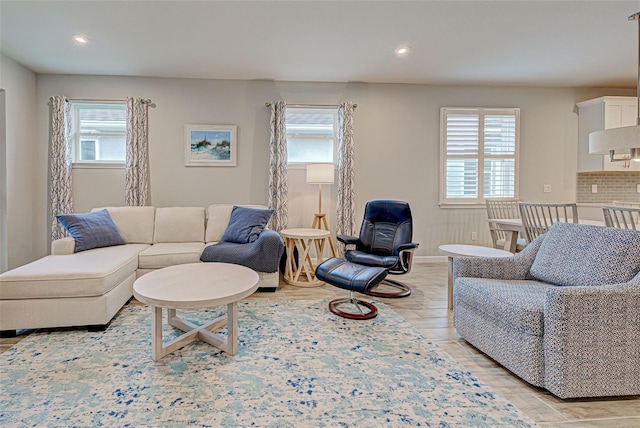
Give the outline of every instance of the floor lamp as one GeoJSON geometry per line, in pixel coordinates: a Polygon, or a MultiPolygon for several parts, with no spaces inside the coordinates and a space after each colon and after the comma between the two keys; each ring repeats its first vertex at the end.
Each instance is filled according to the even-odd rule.
{"type": "Polygon", "coordinates": [[[307,184],[318,184],[319,193],[318,202],[318,209],[313,222],[312,228],[324,229],[329,230],[325,214],[322,211],[322,184],[334,184],[334,164],[307,164],[307,184]]]}
{"type": "MultiPolygon", "coordinates": [[[[315,215],[312,225],[312,228],[323,229],[330,231],[326,217],[326,216],[322,211],[322,184],[333,184],[335,173],[333,164],[329,163],[325,163],[321,164],[307,164],[307,184],[318,184],[319,193],[318,200],[318,211],[315,215]]],[[[331,237],[329,237],[329,243],[333,253],[335,255],[335,249],[331,237]]]]}

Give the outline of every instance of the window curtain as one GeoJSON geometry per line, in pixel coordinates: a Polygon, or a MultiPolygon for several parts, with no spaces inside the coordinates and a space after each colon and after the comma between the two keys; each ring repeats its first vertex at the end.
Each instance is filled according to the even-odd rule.
{"type": "Polygon", "coordinates": [[[270,142],[269,190],[269,197],[268,206],[274,211],[269,223],[269,228],[278,232],[287,227],[288,221],[288,209],[287,205],[288,189],[287,156],[286,127],[285,121],[286,105],[285,101],[275,101],[271,103],[271,118],[270,125],[271,129],[270,142]]]}
{"type": "Polygon", "coordinates": [[[51,125],[50,148],[50,191],[51,213],[51,239],[55,240],[67,236],[67,232],[56,219],[56,215],[69,213],[73,212],[72,185],[72,159],[71,118],[71,103],[63,96],[51,96],[51,125]]]}
{"type": "Polygon", "coordinates": [[[127,108],[126,127],[127,127],[126,146],[125,189],[125,204],[128,206],[145,206],[147,199],[148,189],[148,103],[144,100],[140,98],[126,97],[127,108]]]}
{"type": "MultiPolygon", "coordinates": [[[[354,153],[353,120],[354,104],[351,102],[345,102],[338,107],[338,157],[337,180],[337,214],[336,235],[342,234],[349,236],[355,236],[355,217],[354,172],[354,153]]],[[[338,256],[342,257],[344,252],[344,248],[340,246],[338,256]]]]}

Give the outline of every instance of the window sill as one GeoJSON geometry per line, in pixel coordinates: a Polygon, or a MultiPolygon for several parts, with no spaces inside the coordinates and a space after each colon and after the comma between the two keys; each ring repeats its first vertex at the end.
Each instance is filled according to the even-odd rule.
{"type": "Polygon", "coordinates": [[[100,162],[90,163],[80,162],[72,164],[72,169],[125,169],[125,162],[100,162]]]}
{"type": "Polygon", "coordinates": [[[288,170],[306,170],[308,164],[333,164],[335,169],[337,169],[337,163],[335,162],[323,162],[320,161],[316,162],[289,162],[287,165],[288,170]]]}
{"type": "Polygon", "coordinates": [[[439,207],[443,209],[485,209],[486,205],[483,203],[471,202],[473,203],[453,202],[440,202],[439,207]]]}

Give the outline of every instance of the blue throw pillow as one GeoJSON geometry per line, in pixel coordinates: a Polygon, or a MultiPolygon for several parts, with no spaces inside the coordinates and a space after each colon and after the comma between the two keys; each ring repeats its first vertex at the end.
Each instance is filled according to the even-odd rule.
{"type": "Polygon", "coordinates": [[[230,218],[228,225],[223,235],[220,240],[227,242],[241,243],[242,244],[254,242],[259,236],[266,226],[273,212],[273,209],[265,209],[253,208],[234,206],[230,218]]]}
{"type": "Polygon", "coordinates": [[[75,240],[75,247],[74,252],[78,252],[96,248],[125,244],[115,224],[111,218],[107,210],[102,210],[89,213],[77,214],[69,214],[57,215],[56,218],[75,240]]]}

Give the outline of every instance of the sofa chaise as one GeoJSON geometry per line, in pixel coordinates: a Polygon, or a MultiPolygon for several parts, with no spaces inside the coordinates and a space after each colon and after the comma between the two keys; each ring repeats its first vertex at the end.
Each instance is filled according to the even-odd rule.
{"type": "MultiPolygon", "coordinates": [[[[5,332],[22,329],[75,326],[87,326],[104,327],[124,304],[132,297],[132,289],[135,279],[151,271],[173,265],[200,262],[201,255],[206,247],[219,241],[227,227],[234,204],[213,204],[206,209],[201,207],[110,207],[106,208],[125,244],[74,252],[75,240],[69,237],[53,241],[50,255],[23,266],[11,270],[0,275],[0,331],[5,332]]],[[[279,283],[279,270],[280,254],[268,256],[273,260],[259,264],[264,270],[259,272],[259,288],[276,290],[279,283]]],[[[280,239],[276,232],[266,229],[257,239],[280,239]]],[[[259,241],[246,246],[260,245],[259,241]]]]}
{"type": "Polygon", "coordinates": [[[561,398],[632,395],[640,395],[640,231],[567,223],[555,223],[546,234],[537,238],[520,253],[511,258],[457,258],[454,262],[454,323],[458,334],[471,344],[530,384],[546,389],[561,398]]]}

